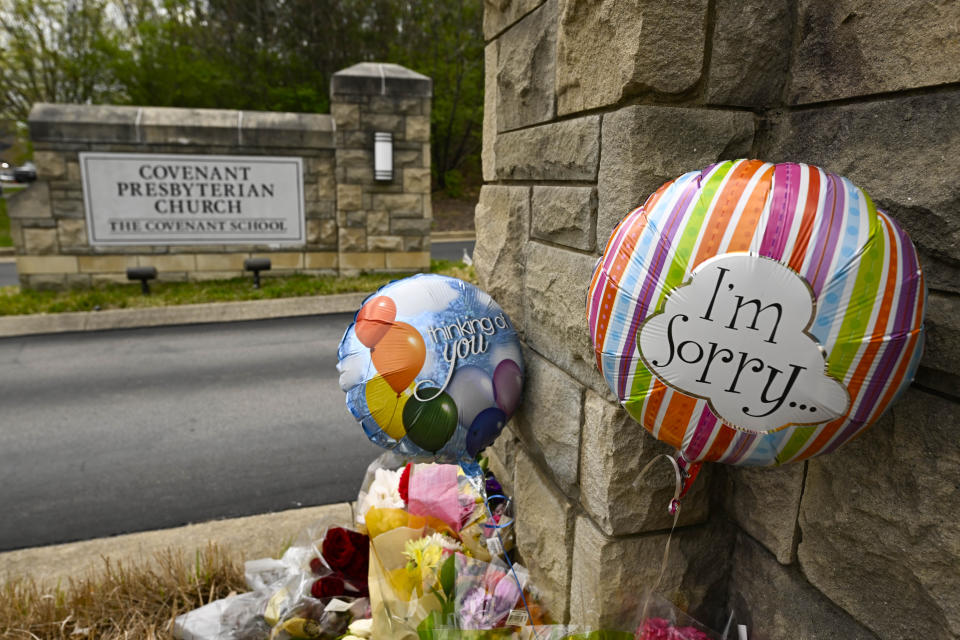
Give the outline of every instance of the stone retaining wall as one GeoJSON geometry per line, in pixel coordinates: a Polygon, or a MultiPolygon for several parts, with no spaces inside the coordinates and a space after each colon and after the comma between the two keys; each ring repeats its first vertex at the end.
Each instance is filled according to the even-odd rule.
{"type": "Polygon", "coordinates": [[[273,269],[263,275],[357,273],[361,271],[410,272],[430,269],[430,137],[431,79],[397,65],[362,63],[334,74],[331,83],[331,115],[170,108],[35,104],[29,122],[39,181],[8,202],[21,285],[31,288],[62,288],[125,281],[128,266],[155,266],[162,281],[223,279],[243,275],[243,261],[249,257],[270,257],[273,269]],[[193,155],[292,156],[302,158],[306,240],[303,246],[237,245],[151,245],[96,247],[89,244],[78,153],[89,151],[193,155]],[[373,180],[373,136],[377,130],[393,133],[393,180],[387,182],[373,180]]]}
{"type": "Polygon", "coordinates": [[[782,468],[750,470],[707,464],[683,510],[661,591],[683,603],[715,628],[721,628],[731,607],[750,628],[752,639],[959,638],[960,625],[960,350],[960,187],[955,176],[960,141],[960,4],[910,0],[901,3],[696,0],[682,3],[639,0],[508,0],[486,3],[486,99],[483,164],[485,184],[476,213],[475,264],[482,286],[502,304],[523,334],[529,375],[523,409],[495,446],[495,467],[510,481],[516,499],[518,545],[553,611],[561,618],[597,622],[619,620],[656,576],[670,520],[663,508],[673,491],[666,464],[639,479],[638,472],[654,455],[673,451],[648,435],[618,407],[594,364],[583,303],[594,266],[614,225],[664,181],[719,160],[743,157],[812,163],[850,178],[906,228],[918,246],[929,287],[927,350],[916,382],[886,416],[865,435],[831,455],[782,468]]]}

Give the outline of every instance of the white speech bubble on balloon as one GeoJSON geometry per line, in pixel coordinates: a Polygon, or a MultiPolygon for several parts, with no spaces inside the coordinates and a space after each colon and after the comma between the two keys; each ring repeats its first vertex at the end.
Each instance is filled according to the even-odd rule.
{"type": "Polygon", "coordinates": [[[808,331],[814,316],[815,300],[809,284],[790,268],[768,257],[741,253],[719,254],[699,265],[691,275],[691,280],[668,294],[663,311],[648,318],[638,332],[638,348],[645,365],[666,384],[690,396],[706,399],[714,413],[730,426],[755,433],[769,433],[793,424],[819,424],[845,415],[851,402],[845,386],[827,374],[824,349],[808,331]]]}

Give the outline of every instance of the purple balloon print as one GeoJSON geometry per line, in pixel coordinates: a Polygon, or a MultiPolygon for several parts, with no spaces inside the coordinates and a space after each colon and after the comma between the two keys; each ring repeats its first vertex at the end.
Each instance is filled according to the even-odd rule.
{"type": "Polygon", "coordinates": [[[523,374],[521,368],[515,361],[507,359],[498,364],[493,375],[494,396],[496,404],[508,417],[513,415],[520,403],[523,383],[523,374]]]}
{"type": "Polygon", "coordinates": [[[506,424],[506,417],[503,411],[494,407],[481,411],[476,417],[467,433],[465,446],[468,454],[474,458],[482,450],[494,442],[506,424]]]}

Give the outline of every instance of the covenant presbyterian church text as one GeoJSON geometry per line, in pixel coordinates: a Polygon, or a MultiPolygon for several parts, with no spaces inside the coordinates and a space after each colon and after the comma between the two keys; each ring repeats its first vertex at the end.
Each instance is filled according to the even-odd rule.
{"type": "Polygon", "coordinates": [[[116,183],[118,197],[147,198],[156,198],[152,208],[160,215],[205,214],[241,215],[243,199],[272,198],[275,194],[275,183],[249,183],[249,165],[219,166],[160,164],[143,163],[136,172],[144,181],[124,181],[116,183]]]}

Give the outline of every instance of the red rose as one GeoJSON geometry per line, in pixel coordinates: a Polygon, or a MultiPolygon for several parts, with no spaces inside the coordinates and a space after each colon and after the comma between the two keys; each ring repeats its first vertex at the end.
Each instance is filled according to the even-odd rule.
{"type": "Polygon", "coordinates": [[[366,590],[367,577],[369,568],[369,538],[364,534],[338,527],[329,530],[322,544],[323,557],[333,570],[361,590],[366,590]]]}
{"type": "Polygon", "coordinates": [[[404,503],[409,503],[409,484],[412,467],[412,463],[408,463],[403,470],[400,477],[398,491],[404,503]]]}
{"type": "Polygon", "coordinates": [[[358,548],[352,559],[348,566],[342,569],[343,574],[355,582],[366,582],[369,570],[369,544],[358,548]]]}
{"type": "Polygon", "coordinates": [[[322,554],[328,565],[336,571],[340,571],[349,566],[357,550],[353,542],[354,538],[349,534],[356,533],[340,527],[335,527],[328,530],[322,544],[322,554]]]}
{"type": "Polygon", "coordinates": [[[335,575],[329,575],[316,580],[311,587],[311,593],[313,597],[318,599],[331,597],[340,596],[345,594],[345,585],[343,580],[339,577],[335,575]]]}
{"type": "Polygon", "coordinates": [[[328,572],[326,568],[323,564],[321,559],[318,557],[312,559],[309,564],[311,571],[316,575],[321,575],[328,572]]]}

